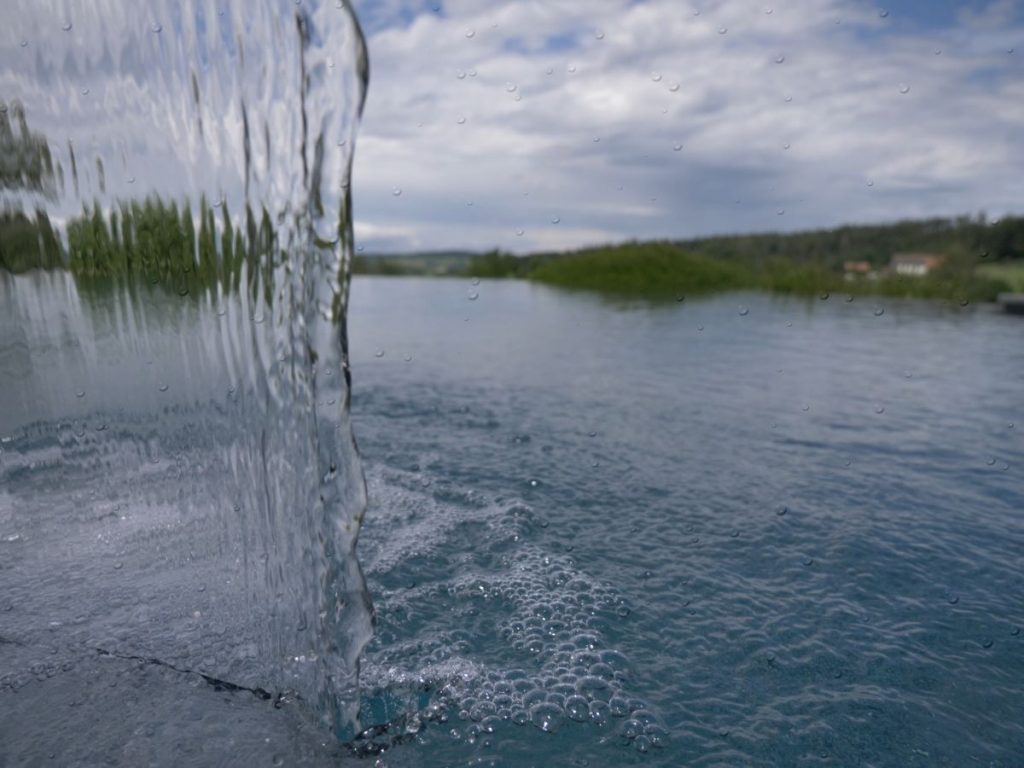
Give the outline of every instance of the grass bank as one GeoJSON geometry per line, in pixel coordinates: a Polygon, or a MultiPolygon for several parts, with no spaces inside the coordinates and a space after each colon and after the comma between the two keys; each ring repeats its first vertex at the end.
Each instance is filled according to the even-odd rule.
{"type": "Polygon", "coordinates": [[[769,259],[753,261],[710,256],[692,252],[676,243],[648,242],[587,249],[567,254],[553,254],[519,257],[492,252],[471,260],[466,273],[481,277],[518,277],[564,288],[588,290],[621,297],[666,300],[730,290],[754,289],[796,295],[849,294],[942,299],[962,303],[994,300],[999,292],[1010,290],[1014,279],[1024,280],[1024,267],[1009,263],[992,265],[985,269],[976,269],[975,258],[962,250],[948,254],[945,263],[924,278],[882,274],[875,279],[847,280],[837,267],[814,259],[802,262],[776,255],[769,259]]]}

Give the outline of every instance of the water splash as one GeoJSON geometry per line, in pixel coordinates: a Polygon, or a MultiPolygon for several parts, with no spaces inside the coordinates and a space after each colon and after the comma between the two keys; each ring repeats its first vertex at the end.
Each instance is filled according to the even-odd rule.
{"type": "Polygon", "coordinates": [[[371,633],[372,612],[354,550],[366,499],[363,476],[348,420],[349,375],[345,326],[352,238],[348,175],[369,72],[364,41],[348,2],[167,0],[62,2],[14,0],[0,32],[0,359],[0,479],[12,503],[0,510],[41,549],[64,550],[77,579],[46,589],[29,559],[4,571],[3,590],[25,639],[43,626],[75,626],[61,637],[64,644],[91,644],[109,653],[140,654],[250,688],[295,692],[343,735],[357,726],[359,656],[371,633]],[[76,623],[63,614],[81,611],[89,618],[76,623]],[[112,581],[106,559],[120,563],[112,581]]]}

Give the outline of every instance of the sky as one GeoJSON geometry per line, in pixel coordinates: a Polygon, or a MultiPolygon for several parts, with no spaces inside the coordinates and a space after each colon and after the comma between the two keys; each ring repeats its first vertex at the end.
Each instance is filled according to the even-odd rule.
{"type": "Polygon", "coordinates": [[[353,0],[369,44],[371,85],[356,147],[353,183],[356,243],[365,253],[498,248],[516,253],[564,249],[633,239],[682,238],[713,234],[810,228],[985,211],[992,218],[1024,210],[1024,0],[642,0],[353,0]]]}

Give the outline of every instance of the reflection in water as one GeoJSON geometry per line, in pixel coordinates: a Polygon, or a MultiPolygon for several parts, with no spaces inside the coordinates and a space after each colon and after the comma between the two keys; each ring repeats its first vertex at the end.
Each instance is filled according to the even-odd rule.
{"type": "Polygon", "coordinates": [[[343,731],[356,724],[358,657],[369,636],[372,613],[353,549],[366,500],[363,479],[348,420],[349,389],[345,322],[351,242],[348,176],[367,72],[365,48],[355,19],[346,3],[162,1],[129,4],[100,0],[77,5],[18,1],[0,33],[0,475],[0,523],[37,552],[63,551],[75,580],[49,581],[37,554],[3,572],[2,591],[10,603],[4,632],[30,648],[47,627],[64,649],[86,646],[125,656],[141,656],[244,686],[297,694],[343,731]]]}

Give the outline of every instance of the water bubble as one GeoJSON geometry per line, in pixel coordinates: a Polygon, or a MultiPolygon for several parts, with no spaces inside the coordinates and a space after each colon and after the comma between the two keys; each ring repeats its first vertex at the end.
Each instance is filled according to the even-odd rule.
{"type": "Polygon", "coordinates": [[[947,596],[947,602],[951,605],[955,605],[959,602],[959,598],[956,594],[951,594],[947,596]]]}
{"type": "Polygon", "coordinates": [[[766,15],[770,15],[773,14],[773,8],[770,7],[765,9],[765,13],[766,15]]]}
{"type": "Polygon", "coordinates": [[[66,32],[67,32],[71,31],[73,26],[71,21],[67,21],[62,27],[62,29],[66,32]]]}
{"type": "Polygon", "coordinates": [[[875,409],[875,413],[880,415],[884,413],[885,413],[885,407],[883,406],[877,406],[875,409]]]}
{"type": "Polygon", "coordinates": [[[412,361],[413,357],[412,356],[407,354],[403,358],[404,362],[408,363],[412,361]]]}
{"type": "Polygon", "coordinates": [[[749,313],[749,308],[745,306],[740,306],[738,310],[739,315],[742,316],[747,316],[749,313]]]}
{"type": "Polygon", "coordinates": [[[697,328],[698,332],[703,332],[704,328],[704,326],[702,325],[698,325],[697,328]]]}
{"type": "Polygon", "coordinates": [[[378,349],[375,353],[375,357],[378,358],[383,358],[385,355],[385,351],[382,349],[378,349]]]}
{"type": "Polygon", "coordinates": [[[150,28],[154,34],[158,34],[162,32],[162,26],[159,22],[154,22],[150,28]]]}
{"type": "Polygon", "coordinates": [[[827,300],[830,298],[830,294],[827,292],[822,292],[824,293],[820,294],[819,299],[823,301],[827,300]]]}
{"type": "Polygon", "coordinates": [[[474,38],[475,34],[475,30],[471,29],[467,29],[465,33],[465,37],[468,39],[474,38]]]}
{"type": "Polygon", "coordinates": [[[392,195],[396,197],[401,196],[402,192],[402,188],[395,187],[392,191],[392,195]]]}
{"type": "Polygon", "coordinates": [[[476,277],[472,277],[471,280],[471,284],[477,287],[480,283],[480,279],[476,277]]]}
{"type": "Polygon", "coordinates": [[[792,102],[793,98],[791,95],[787,95],[784,97],[784,101],[788,103],[792,102]]]}
{"type": "Polygon", "coordinates": [[[785,61],[785,56],[781,54],[775,57],[775,63],[780,64],[784,63],[785,61]]]}
{"type": "Polygon", "coordinates": [[[866,182],[867,186],[869,187],[873,187],[874,185],[874,181],[870,179],[869,178],[866,182]]]}
{"type": "Polygon", "coordinates": [[[572,64],[568,66],[568,72],[571,73],[575,73],[577,70],[576,64],[572,64]]]}
{"type": "Polygon", "coordinates": [[[507,82],[505,88],[507,92],[512,93],[517,90],[517,85],[511,82],[507,82]]]}
{"type": "Polygon", "coordinates": [[[536,487],[539,485],[539,481],[535,479],[530,479],[529,483],[531,487],[536,487]]]}
{"type": "Polygon", "coordinates": [[[785,144],[784,142],[783,149],[785,150],[789,150],[791,146],[792,145],[788,142],[786,142],[785,144]]]}
{"type": "Polygon", "coordinates": [[[677,152],[680,152],[683,148],[683,144],[679,143],[677,143],[673,145],[673,150],[677,152]]]}
{"type": "Polygon", "coordinates": [[[604,32],[599,30],[599,31],[595,32],[595,38],[598,40],[602,40],[606,37],[604,32]]]}
{"type": "Polygon", "coordinates": [[[909,93],[910,89],[910,86],[906,84],[901,84],[899,87],[899,91],[901,94],[905,94],[909,93]]]}
{"type": "Polygon", "coordinates": [[[165,384],[161,384],[158,388],[160,392],[167,392],[169,388],[169,385],[165,384]]]}
{"type": "Polygon", "coordinates": [[[810,408],[811,407],[807,404],[806,404],[802,406],[802,410],[805,412],[809,412],[810,408]]]}
{"type": "Polygon", "coordinates": [[[562,721],[562,708],[555,704],[550,702],[544,702],[531,707],[529,712],[530,720],[535,726],[543,731],[551,733],[557,730],[562,721]]]}
{"type": "Polygon", "coordinates": [[[728,28],[724,26],[718,29],[718,34],[720,35],[724,35],[728,32],[728,28]]]}
{"type": "Polygon", "coordinates": [[[985,638],[982,643],[983,648],[989,649],[993,646],[994,642],[991,638],[985,638]]]}
{"type": "Polygon", "coordinates": [[[19,43],[20,47],[24,47],[23,48],[28,46],[28,42],[26,39],[22,39],[19,43]]]}
{"type": "Polygon", "coordinates": [[[878,15],[882,18],[886,18],[889,16],[889,12],[886,10],[881,10],[878,15]]]}
{"type": "Polygon", "coordinates": [[[553,69],[552,67],[548,67],[546,70],[546,74],[548,75],[552,75],[554,70],[553,69]]]}
{"type": "Polygon", "coordinates": [[[656,82],[660,82],[662,80],[662,76],[660,73],[656,72],[652,72],[651,77],[652,81],[656,82]]]}
{"type": "Polygon", "coordinates": [[[873,312],[876,317],[880,317],[880,316],[884,315],[885,310],[881,307],[876,307],[873,312]]]}
{"type": "Polygon", "coordinates": [[[561,221],[560,217],[556,216],[552,217],[551,222],[553,224],[557,224],[561,221]]]}
{"type": "Polygon", "coordinates": [[[524,234],[524,230],[522,229],[516,229],[515,233],[517,237],[522,237],[524,234]]]}
{"type": "Polygon", "coordinates": [[[785,209],[781,208],[780,208],[776,210],[776,215],[781,216],[785,214],[785,209]]]}
{"type": "Polygon", "coordinates": [[[462,125],[466,123],[466,117],[459,115],[456,120],[457,124],[462,125]]]}
{"type": "Polygon", "coordinates": [[[583,696],[577,695],[571,695],[566,699],[565,706],[565,711],[569,718],[577,722],[584,722],[590,719],[590,706],[587,700],[583,696]]]}
{"type": "Polygon", "coordinates": [[[458,70],[456,74],[457,79],[461,80],[466,78],[466,74],[463,70],[458,70]]]}
{"type": "Polygon", "coordinates": [[[472,301],[476,301],[479,297],[479,293],[474,291],[468,294],[468,300],[472,301]]]}

